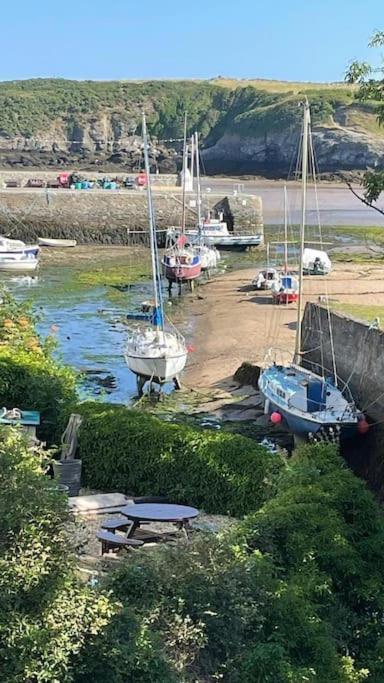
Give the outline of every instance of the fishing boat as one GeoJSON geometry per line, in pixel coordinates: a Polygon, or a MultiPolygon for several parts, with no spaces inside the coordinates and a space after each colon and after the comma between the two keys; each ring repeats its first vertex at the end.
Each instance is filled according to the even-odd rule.
{"type": "Polygon", "coordinates": [[[173,326],[166,325],[164,310],[158,249],[156,238],[156,224],[152,196],[149,168],[147,131],[145,114],[143,114],[142,123],[145,166],[148,180],[146,186],[148,209],[152,270],[153,301],[144,304],[141,312],[127,315],[127,319],[137,321],[142,324],[130,332],[125,349],[125,359],[130,370],[136,375],[139,395],[142,394],[144,384],[147,380],[161,384],[174,380],[175,386],[179,385],[179,375],[185,366],[187,358],[187,350],[184,338],[173,326]]]}
{"type": "Polygon", "coordinates": [[[77,243],[76,239],[62,239],[48,238],[38,237],[38,244],[43,247],[62,248],[71,248],[76,247],[77,243]]]}
{"type": "Polygon", "coordinates": [[[285,365],[273,363],[261,371],[259,379],[259,387],[265,402],[265,413],[270,415],[272,422],[276,423],[284,421],[291,431],[297,435],[307,437],[320,431],[338,433],[342,438],[357,433],[359,423],[364,417],[355,404],[346,384],[341,384],[337,375],[335,358],[333,358],[333,371],[331,376],[318,374],[302,366],[301,334],[303,294],[303,258],[305,233],[308,162],[309,145],[310,129],[310,111],[307,99],[303,106],[304,111],[302,143],[302,185],[300,247],[299,290],[295,347],[293,361],[285,365]]]}
{"type": "Polygon", "coordinates": [[[184,125],[183,168],[182,169],[182,221],[180,233],[176,237],[172,235],[167,235],[167,246],[162,261],[163,273],[169,283],[170,290],[174,281],[180,285],[186,282],[191,283],[201,275],[201,258],[199,252],[188,242],[185,231],[186,207],[185,209],[186,189],[185,183],[188,153],[187,138],[187,117],[185,114],[184,125]]]}
{"type": "Polygon", "coordinates": [[[327,253],[324,251],[309,248],[305,248],[303,254],[303,275],[326,275],[330,273],[332,266],[330,259],[327,253]]]}

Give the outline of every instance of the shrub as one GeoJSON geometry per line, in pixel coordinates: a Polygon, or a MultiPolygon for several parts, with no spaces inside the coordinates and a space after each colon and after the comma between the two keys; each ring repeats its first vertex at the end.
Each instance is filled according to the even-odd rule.
{"type": "Polygon", "coordinates": [[[275,474],[282,466],[281,459],[249,439],[236,435],[192,428],[163,421],[137,410],[129,410],[122,406],[114,406],[97,403],[86,403],[77,408],[85,416],[80,431],[79,440],[85,485],[98,489],[115,490],[138,495],[167,495],[175,502],[181,502],[201,506],[205,511],[240,516],[258,508],[273,492],[275,474]]]}
{"type": "Polygon", "coordinates": [[[52,353],[54,346],[52,340],[42,341],[37,337],[35,329],[35,320],[28,305],[19,304],[7,293],[3,291],[0,312],[0,404],[11,408],[16,407],[26,410],[38,410],[41,414],[42,424],[38,434],[41,438],[51,443],[58,442],[76,399],[75,383],[76,377],[73,371],[54,360],[52,353]]]}
{"type": "Polygon", "coordinates": [[[38,458],[28,450],[18,430],[3,428],[0,433],[0,680],[9,683],[71,683],[77,656],[108,623],[117,609],[107,596],[79,583],[75,575],[74,558],[66,528],[68,517],[67,504],[62,495],[47,487],[47,478],[42,475],[38,458]]]}
{"type": "Polygon", "coordinates": [[[110,683],[134,680],[143,683],[164,683],[221,680],[225,683],[309,683],[359,683],[368,680],[378,683],[383,680],[382,646],[384,631],[382,587],[384,570],[383,523],[378,505],[362,483],[343,464],[333,447],[324,445],[304,448],[279,474],[276,492],[258,511],[219,537],[199,536],[188,546],[164,547],[152,554],[136,554],[108,579],[108,586],[123,605],[123,611],[96,639],[84,655],[75,683],[102,682],[107,672],[110,683]]]}

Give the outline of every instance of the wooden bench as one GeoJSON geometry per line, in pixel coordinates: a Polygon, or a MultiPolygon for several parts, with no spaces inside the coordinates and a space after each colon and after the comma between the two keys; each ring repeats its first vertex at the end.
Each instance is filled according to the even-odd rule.
{"type": "Polygon", "coordinates": [[[111,518],[104,520],[101,524],[101,529],[109,531],[113,533],[117,530],[126,531],[132,526],[132,522],[131,522],[126,519],[124,520],[120,518],[111,518]]]}
{"type": "Polygon", "coordinates": [[[127,538],[122,535],[113,533],[109,531],[104,530],[100,530],[96,535],[97,539],[101,542],[101,554],[103,555],[108,552],[112,549],[119,549],[133,547],[140,547],[143,545],[143,541],[137,539],[127,538]]]}

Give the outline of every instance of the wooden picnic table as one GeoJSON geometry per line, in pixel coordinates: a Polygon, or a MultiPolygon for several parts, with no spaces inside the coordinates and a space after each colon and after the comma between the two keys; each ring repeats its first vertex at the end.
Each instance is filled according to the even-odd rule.
{"type": "Polygon", "coordinates": [[[126,506],[121,509],[122,514],[132,521],[132,525],[128,531],[127,538],[132,538],[136,530],[140,527],[141,523],[170,523],[174,524],[188,536],[188,531],[191,519],[195,518],[199,515],[199,511],[195,508],[183,505],[160,503],[151,503],[146,504],[135,504],[126,506]]]}

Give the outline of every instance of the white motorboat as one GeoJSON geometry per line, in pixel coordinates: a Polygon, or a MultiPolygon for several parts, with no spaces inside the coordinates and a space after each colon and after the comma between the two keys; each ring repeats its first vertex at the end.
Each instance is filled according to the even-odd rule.
{"type": "Polygon", "coordinates": [[[38,245],[26,245],[23,241],[19,240],[14,240],[6,237],[0,236],[0,258],[7,256],[13,257],[15,256],[26,257],[24,256],[30,257],[37,258],[40,250],[38,245]]]}
{"type": "Polygon", "coordinates": [[[69,248],[76,247],[77,243],[76,239],[62,239],[48,238],[38,237],[38,244],[43,247],[64,248],[69,248]]]}
{"type": "MultiPolygon", "coordinates": [[[[263,235],[259,233],[257,234],[237,234],[229,232],[227,224],[222,217],[216,218],[209,217],[204,220],[200,228],[186,230],[185,235],[191,243],[198,243],[201,233],[206,245],[220,247],[221,249],[240,250],[244,250],[250,247],[260,246],[263,241],[263,235]]],[[[169,232],[174,233],[177,228],[170,228],[169,232]]]]}
{"type": "Polygon", "coordinates": [[[129,369],[136,375],[139,395],[142,394],[144,384],[147,380],[162,383],[174,380],[175,386],[179,386],[179,374],[183,369],[186,363],[188,353],[184,338],[174,327],[166,330],[161,282],[161,278],[154,211],[152,199],[148,151],[148,141],[145,115],[143,113],[142,122],[145,166],[147,177],[147,193],[152,266],[153,301],[150,305],[145,304],[142,313],[127,314],[127,320],[145,321],[146,325],[132,330],[129,334],[124,354],[129,369]],[[152,323],[150,328],[147,323],[152,323]]]}
{"type": "Polygon", "coordinates": [[[0,255],[0,271],[9,272],[31,272],[36,270],[39,262],[37,257],[29,256],[20,256],[0,255]]]}

